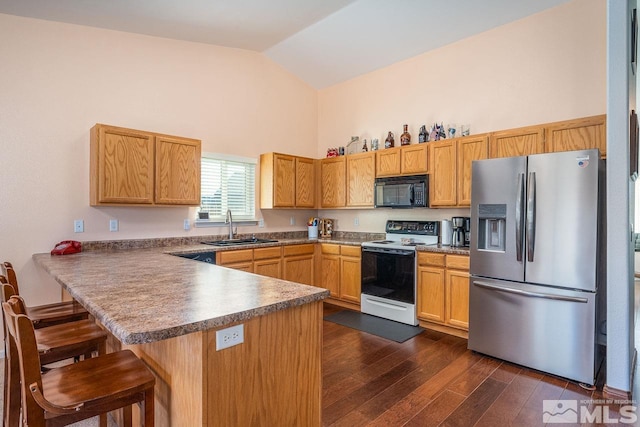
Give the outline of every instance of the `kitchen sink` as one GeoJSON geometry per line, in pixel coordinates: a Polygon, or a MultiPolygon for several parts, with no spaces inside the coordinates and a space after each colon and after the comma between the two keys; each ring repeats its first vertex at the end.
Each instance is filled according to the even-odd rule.
{"type": "Polygon", "coordinates": [[[278,242],[278,240],[257,238],[247,238],[243,239],[233,239],[210,241],[204,241],[200,243],[215,246],[232,246],[245,245],[265,243],[273,243],[278,242]]]}

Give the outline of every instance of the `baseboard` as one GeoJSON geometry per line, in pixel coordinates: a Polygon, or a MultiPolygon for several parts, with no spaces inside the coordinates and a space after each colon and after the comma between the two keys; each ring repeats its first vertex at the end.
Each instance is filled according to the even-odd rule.
{"type": "Polygon", "coordinates": [[[360,312],[360,305],[358,304],[343,301],[335,299],[331,297],[330,297],[326,299],[325,298],[324,302],[330,304],[344,308],[350,309],[356,311],[360,312]]]}
{"type": "MultiPolygon", "coordinates": [[[[614,388],[609,386],[605,384],[603,388],[603,393],[606,398],[614,399],[619,400],[630,400],[633,398],[632,391],[627,391],[614,388]]],[[[635,373],[637,361],[637,350],[634,350],[634,355],[632,363],[631,372],[631,376],[630,381],[631,387],[633,390],[633,385],[635,378],[635,373]]]]}
{"type": "Polygon", "coordinates": [[[468,339],[468,331],[447,326],[424,321],[419,319],[419,326],[432,330],[439,332],[445,333],[451,335],[466,339],[468,339]]]}

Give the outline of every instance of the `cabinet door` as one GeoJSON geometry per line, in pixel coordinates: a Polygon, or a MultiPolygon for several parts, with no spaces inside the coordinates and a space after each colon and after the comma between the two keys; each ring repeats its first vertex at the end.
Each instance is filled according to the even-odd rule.
{"type": "Polygon", "coordinates": [[[547,152],[568,151],[590,149],[595,148],[599,149],[602,157],[606,158],[606,115],[602,115],[554,123],[546,126],[547,134],[547,152]]]}
{"type": "Polygon", "coordinates": [[[296,282],[310,285],[314,285],[314,258],[315,244],[304,244],[300,245],[284,246],[283,251],[284,255],[283,260],[283,279],[296,282]]]}
{"type": "Polygon", "coordinates": [[[375,152],[371,152],[352,155],[347,156],[347,206],[368,207],[373,207],[374,203],[375,164],[375,152]]]}
{"type": "Polygon", "coordinates": [[[335,158],[321,159],[321,199],[320,203],[322,208],[333,207],[341,207],[345,206],[346,198],[345,184],[346,176],[346,165],[345,156],[335,158]]]}
{"type": "Polygon", "coordinates": [[[389,176],[395,176],[401,174],[401,146],[392,148],[376,151],[376,177],[389,176]]]}
{"type": "Polygon", "coordinates": [[[127,129],[101,125],[96,125],[91,130],[91,188],[90,193],[91,205],[106,203],[125,204],[152,204],[154,193],[154,158],[155,150],[153,134],[127,129]]]}
{"type": "MultiPolygon", "coordinates": [[[[340,260],[340,274],[341,278],[340,289],[340,298],[347,301],[360,304],[361,278],[361,260],[360,256],[349,256],[342,254],[340,260]]],[[[348,247],[342,246],[343,249],[348,247]]]]}
{"type": "Polygon", "coordinates": [[[253,273],[276,278],[282,278],[282,251],[281,247],[268,247],[266,248],[257,248],[253,250],[253,273]]]}
{"type": "Polygon", "coordinates": [[[544,153],[544,127],[540,126],[527,127],[495,132],[490,135],[489,146],[489,158],[495,158],[519,156],[524,156],[534,154],[544,153]]]}
{"type": "Polygon", "coordinates": [[[155,202],[159,204],[192,205],[200,205],[201,181],[201,142],[196,140],[158,135],[156,137],[155,202]]]}
{"type": "Polygon", "coordinates": [[[415,145],[410,145],[401,147],[401,173],[406,175],[425,174],[428,172],[427,151],[427,144],[417,144],[415,145]]]}
{"type": "Polygon", "coordinates": [[[450,140],[446,141],[439,141],[430,143],[431,173],[429,180],[429,194],[430,206],[436,207],[443,206],[455,206],[457,202],[456,197],[457,186],[456,183],[456,144],[455,140],[450,140]]]}
{"type": "Polygon", "coordinates": [[[321,261],[320,266],[321,270],[320,275],[321,279],[320,286],[330,291],[330,296],[336,298],[340,298],[340,249],[339,245],[331,244],[321,244],[321,261]]]}
{"type": "Polygon", "coordinates": [[[445,276],[443,268],[431,267],[418,267],[418,285],[417,296],[418,298],[417,315],[420,319],[437,322],[445,322],[445,276]]]}
{"type": "Polygon", "coordinates": [[[273,207],[295,207],[295,170],[296,166],[295,161],[295,157],[281,154],[273,154],[273,207]]]}
{"type": "Polygon", "coordinates": [[[457,142],[457,182],[458,186],[457,193],[457,206],[471,206],[471,169],[472,161],[486,159],[488,155],[488,137],[485,135],[479,135],[461,138],[457,142]]]}
{"type": "Polygon", "coordinates": [[[295,161],[295,203],[296,207],[306,207],[311,208],[315,207],[315,163],[313,159],[309,158],[302,158],[298,157],[295,161]]]}
{"type": "Polygon", "coordinates": [[[446,270],[446,289],[445,302],[446,300],[445,322],[450,325],[468,330],[469,314],[469,275],[467,271],[450,270],[446,270]]]}

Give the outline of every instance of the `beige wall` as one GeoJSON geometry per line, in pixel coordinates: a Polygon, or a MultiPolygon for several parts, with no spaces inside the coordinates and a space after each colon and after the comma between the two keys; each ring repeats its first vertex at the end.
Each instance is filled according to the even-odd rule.
{"type": "MultiPolygon", "coordinates": [[[[579,0],[317,92],[262,55],[246,51],[3,15],[0,14],[0,146],[3,162],[0,171],[0,260],[13,260],[23,280],[23,291],[30,305],[56,299],[60,289],[29,261],[32,253],[48,251],[58,240],[73,238],[80,240],[121,239],[225,233],[222,228],[182,230],[183,219],[195,217],[194,208],[91,208],[88,203],[89,162],[88,143],[90,127],[98,122],[202,139],[204,151],[255,157],[261,152],[274,151],[323,158],[327,147],[345,145],[351,135],[383,138],[389,130],[398,135],[406,122],[415,140],[419,126],[437,121],[470,124],[474,133],[603,113],[605,109],[605,3],[599,0],[579,0]],[[73,234],[73,219],[85,219],[85,234],[73,234]],[[120,232],[110,234],[107,221],[114,217],[120,221],[120,232]]],[[[386,218],[439,219],[468,214],[468,210],[331,210],[319,215],[338,219],[337,230],[382,231],[386,218]]],[[[243,227],[240,232],[303,229],[305,219],[315,211],[260,211],[267,228],[243,227]],[[293,215],[297,226],[288,225],[293,215]]]]}
{"type": "MultiPolygon", "coordinates": [[[[320,91],[318,97],[318,157],[325,157],[327,148],[346,145],[354,134],[364,139],[378,138],[382,144],[389,130],[395,133],[397,144],[404,123],[408,123],[413,142],[417,141],[419,128],[424,124],[428,127],[435,122],[470,124],[472,134],[606,113],[606,3],[600,0],[578,0],[480,34],[320,91]]],[[[329,211],[326,215],[337,219],[340,226],[356,230],[353,220],[358,219],[360,230],[374,225],[379,231],[387,218],[409,218],[439,219],[454,215],[469,215],[469,210],[431,210],[425,211],[386,211],[383,215],[364,211],[329,211]]]]}
{"type": "MultiPolygon", "coordinates": [[[[196,217],[194,208],[94,208],[89,206],[89,129],[97,122],[202,139],[204,151],[256,157],[262,152],[274,150],[313,157],[317,149],[317,92],[261,54],[253,52],[58,23],[0,15],[0,150],[2,161],[0,172],[0,260],[13,260],[23,280],[23,292],[29,304],[42,303],[59,295],[59,286],[52,283],[30,261],[31,254],[50,250],[56,242],[64,239],[89,240],[117,239],[225,233],[222,228],[182,230],[183,219],[196,217]],[[73,219],[85,219],[85,233],[73,234],[73,219]],[[110,217],[120,220],[120,231],[114,234],[107,231],[110,217]],[[45,286],[26,286],[43,279],[45,286]]],[[[265,214],[268,229],[289,229],[289,212],[265,214]]],[[[297,224],[304,224],[309,212],[296,213],[297,224]]],[[[255,226],[244,231],[263,231],[255,226]]]]}

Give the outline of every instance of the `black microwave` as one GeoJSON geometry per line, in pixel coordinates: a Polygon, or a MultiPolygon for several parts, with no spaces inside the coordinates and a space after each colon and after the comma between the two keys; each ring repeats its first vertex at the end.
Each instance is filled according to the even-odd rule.
{"type": "Polygon", "coordinates": [[[377,208],[386,207],[397,208],[428,207],[428,175],[418,175],[414,176],[393,177],[383,178],[378,178],[375,181],[374,196],[374,206],[377,208]]]}

